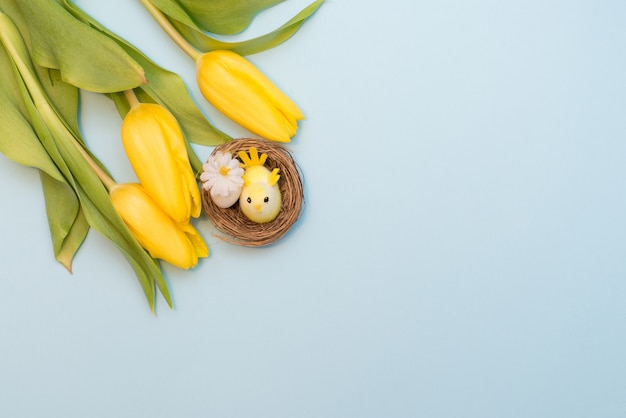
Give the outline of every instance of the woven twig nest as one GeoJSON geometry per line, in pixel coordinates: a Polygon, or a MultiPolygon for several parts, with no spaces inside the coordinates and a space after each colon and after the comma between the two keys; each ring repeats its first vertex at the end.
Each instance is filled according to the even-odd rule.
{"type": "Polygon", "coordinates": [[[277,143],[262,139],[243,138],[230,141],[222,145],[215,147],[211,155],[215,155],[218,152],[225,153],[230,152],[234,158],[238,158],[238,151],[248,152],[251,147],[255,147],[260,154],[267,153],[267,159],[264,165],[271,171],[275,168],[279,168],[280,179],[278,183],[282,196],[282,207],[277,217],[272,221],[260,224],[250,221],[241,211],[238,202],[228,208],[219,208],[210,197],[209,191],[202,189],[202,195],[203,209],[216,228],[228,236],[215,235],[220,239],[235,244],[246,246],[263,246],[273,243],[285,235],[298,219],[303,208],[304,200],[303,187],[299,171],[289,151],[277,143]]]}

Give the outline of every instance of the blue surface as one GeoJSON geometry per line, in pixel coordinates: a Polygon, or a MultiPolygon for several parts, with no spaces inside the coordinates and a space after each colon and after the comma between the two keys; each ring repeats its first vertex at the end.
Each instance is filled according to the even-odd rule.
{"type": "MultiPolygon", "coordinates": [[[[326,417],[626,417],[626,262],[626,149],[624,117],[626,106],[626,1],[420,1],[366,2],[329,0],[287,44],[249,58],[299,103],[308,117],[290,147],[305,176],[307,204],[303,218],[285,239],[269,248],[251,249],[218,242],[206,217],[197,222],[213,253],[190,273],[164,266],[177,307],[171,312],[160,297],[155,317],[150,314],[137,281],[122,255],[106,240],[92,232],[78,254],[71,276],[53,258],[37,173],[0,157],[3,272],[0,279],[0,417],[326,417]]],[[[166,38],[137,1],[112,0],[105,2],[76,1],[104,24],[141,48],[157,62],[183,76],[201,107],[216,125],[236,136],[246,134],[203,102],[195,86],[193,64],[166,38]]],[[[110,101],[96,94],[83,94],[82,124],[88,143],[119,179],[133,179],[119,142],[120,120],[110,101]]],[[[259,17],[243,38],[275,28],[308,2],[291,0],[259,17]]],[[[197,149],[204,158],[211,149],[197,149]]]]}

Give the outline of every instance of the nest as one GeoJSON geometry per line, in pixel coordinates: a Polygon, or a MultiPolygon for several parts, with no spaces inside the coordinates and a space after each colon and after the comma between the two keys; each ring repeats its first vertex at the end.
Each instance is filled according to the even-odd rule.
{"type": "Polygon", "coordinates": [[[202,195],[203,209],[216,228],[227,235],[226,237],[218,235],[214,235],[223,240],[234,244],[246,246],[264,246],[275,242],[285,235],[292,226],[298,219],[303,208],[304,199],[303,186],[298,169],[290,153],[283,146],[267,140],[246,138],[233,140],[216,147],[211,155],[219,152],[232,154],[234,158],[238,158],[238,151],[247,151],[254,146],[260,154],[264,153],[268,155],[265,165],[270,171],[279,167],[280,178],[278,183],[282,196],[282,207],[277,217],[272,221],[261,224],[250,221],[240,210],[238,202],[228,208],[219,208],[212,200],[207,190],[202,189],[202,195]]]}

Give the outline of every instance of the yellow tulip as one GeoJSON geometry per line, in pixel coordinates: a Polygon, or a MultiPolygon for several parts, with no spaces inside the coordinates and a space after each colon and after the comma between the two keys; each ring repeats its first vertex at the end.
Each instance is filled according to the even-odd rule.
{"type": "Polygon", "coordinates": [[[148,103],[136,103],[130,110],[123,120],[121,136],[125,151],[138,179],[147,192],[162,209],[166,213],[175,221],[181,223],[189,221],[190,217],[198,217],[201,210],[201,200],[198,186],[189,161],[182,131],[174,116],[166,109],[160,105],[148,103]]]}
{"type": "Polygon", "coordinates": [[[289,142],[296,132],[298,120],[303,120],[304,116],[298,107],[261,72],[254,65],[237,53],[226,50],[217,50],[200,55],[196,63],[197,69],[197,81],[201,92],[208,101],[225,115],[250,131],[267,139],[282,142],[289,142]]]}
{"type": "Polygon", "coordinates": [[[161,259],[175,266],[185,269],[193,268],[197,263],[199,257],[208,257],[208,247],[195,228],[189,223],[178,224],[162,210],[147,193],[141,185],[134,183],[126,183],[124,184],[116,184],[111,188],[110,193],[113,205],[133,235],[139,243],[152,257],[161,259]]]}

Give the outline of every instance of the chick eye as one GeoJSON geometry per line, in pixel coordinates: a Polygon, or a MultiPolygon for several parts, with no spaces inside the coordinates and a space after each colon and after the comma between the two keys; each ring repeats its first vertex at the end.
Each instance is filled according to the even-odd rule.
{"type": "Polygon", "coordinates": [[[265,197],[264,198],[264,202],[267,203],[269,201],[269,197],[267,196],[265,197]]]}
{"type": "Polygon", "coordinates": [[[246,199],[248,203],[251,203],[252,201],[251,197],[249,197],[246,199]]]}

